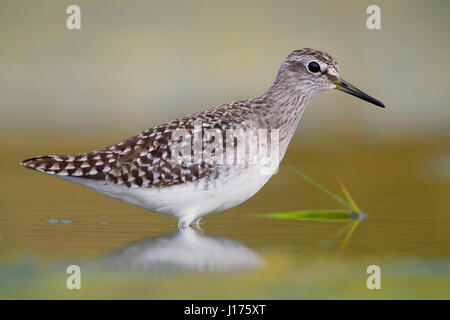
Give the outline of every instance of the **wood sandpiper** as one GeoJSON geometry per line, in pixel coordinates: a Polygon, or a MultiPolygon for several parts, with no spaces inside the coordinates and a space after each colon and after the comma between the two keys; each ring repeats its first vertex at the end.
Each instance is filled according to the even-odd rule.
{"type": "MultiPolygon", "coordinates": [[[[231,162],[218,161],[218,157],[214,158],[202,157],[193,161],[181,161],[173,154],[183,155],[185,160],[194,157],[191,148],[188,153],[181,150],[174,151],[175,145],[180,146],[181,137],[174,138],[174,133],[181,130],[191,137],[200,131],[202,139],[200,146],[202,151],[206,149],[208,143],[217,140],[217,136],[210,136],[210,130],[221,131],[220,136],[224,138],[228,129],[249,131],[260,130],[277,131],[277,141],[269,141],[268,144],[278,146],[276,161],[272,156],[269,164],[277,166],[283,157],[300,119],[312,96],[324,90],[337,89],[384,108],[383,104],[341,79],[338,64],[330,55],[315,49],[304,48],[292,52],[283,62],[273,84],[267,92],[258,98],[237,101],[225,104],[154,127],[114,145],[90,152],[78,154],[42,156],[24,160],[22,166],[84,185],[101,193],[152,211],[170,215],[178,219],[180,228],[196,222],[209,213],[219,212],[238,205],[253,196],[270,178],[271,174],[261,174],[261,163],[248,161],[238,162],[235,157],[231,162]]],[[[233,146],[228,148],[228,154],[250,156],[254,150],[249,148],[238,149],[237,138],[232,136],[233,146]]],[[[222,146],[222,142],[215,146],[222,146]]]]}

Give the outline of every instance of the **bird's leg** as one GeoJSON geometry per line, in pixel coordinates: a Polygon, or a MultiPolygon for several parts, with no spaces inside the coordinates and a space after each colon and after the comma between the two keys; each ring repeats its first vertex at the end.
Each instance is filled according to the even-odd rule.
{"type": "Polygon", "coordinates": [[[185,223],[184,221],[180,220],[179,219],[178,225],[178,229],[181,230],[182,230],[188,227],[185,223]]]}
{"type": "Polygon", "coordinates": [[[179,219],[178,226],[179,229],[183,229],[190,226],[191,225],[195,218],[195,216],[189,215],[188,215],[179,219]]]}
{"type": "Polygon", "coordinates": [[[196,220],[196,227],[198,230],[203,232],[203,231],[200,225],[200,222],[202,218],[203,217],[199,218],[196,220]]]}

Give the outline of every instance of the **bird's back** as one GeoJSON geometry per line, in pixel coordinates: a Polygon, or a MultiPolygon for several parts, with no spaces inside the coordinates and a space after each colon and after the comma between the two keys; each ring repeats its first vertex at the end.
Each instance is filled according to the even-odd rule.
{"type": "Polygon", "coordinates": [[[63,178],[68,177],[76,179],[103,181],[108,184],[122,185],[126,187],[163,187],[206,179],[214,179],[219,174],[218,165],[213,159],[202,159],[196,162],[192,155],[191,161],[179,162],[180,158],[174,156],[172,148],[181,141],[173,138],[174,133],[181,133],[190,137],[195,135],[198,127],[201,131],[203,148],[208,142],[207,136],[209,130],[218,130],[222,133],[229,129],[243,128],[248,127],[250,122],[249,115],[251,109],[248,99],[223,105],[195,114],[177,119],[144,131],[139,134],[111,146],[85,153],[65,155],[52,155],[35,157],[22,161],[21,166],[63,178]]]}

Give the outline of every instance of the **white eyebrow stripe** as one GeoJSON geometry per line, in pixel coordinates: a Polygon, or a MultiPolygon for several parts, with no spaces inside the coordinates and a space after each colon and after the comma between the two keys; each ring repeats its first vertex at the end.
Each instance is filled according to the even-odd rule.
{"type": "Polygon", "coordinates": [[[329,66],[325,63],[319,61],[315,61],[319,64],[321,71],[321,73],[323,73],[327,71],[328,67],[329,66]]]}

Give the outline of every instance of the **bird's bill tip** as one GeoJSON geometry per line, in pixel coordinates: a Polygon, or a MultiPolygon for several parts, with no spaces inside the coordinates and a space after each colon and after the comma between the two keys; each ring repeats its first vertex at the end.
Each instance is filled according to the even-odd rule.
{"type": "Polygon", "coordinates": [[[336,85],[335,89],[336,89],[352,95],[366,101],[382,108],[386,108],[384,104],[378,100],[372,97],[355,87],[347,81],[341,79],[333,83],[336,85]]]}

